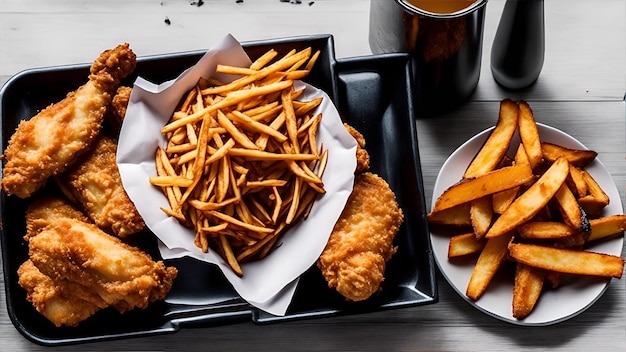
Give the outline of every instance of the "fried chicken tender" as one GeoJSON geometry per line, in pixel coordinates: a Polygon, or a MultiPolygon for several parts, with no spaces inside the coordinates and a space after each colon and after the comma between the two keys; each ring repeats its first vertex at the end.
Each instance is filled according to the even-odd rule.
{"type": "Polygon", "coordinates": [[[344,122],[344,126],[350,135],[356,140],[357,144],[356,156],[357,164],[356,168],[355,173],[360,173],[369,170],[370,164],[370,158],[369,154],[365,148],[366,142],[364,136],[356,129],[350,125],[344,122]]]}
{"type": "Polygon", "coordinates": [[[54,280],[44,274],[35,266],[31,260],[28,260],[18,268],[18,284],[26,290],[27,294],[27,300],[31,302],[37,311],[53,323],[57,327],[64,326],[76,326],[81,322],[108,305],[96,294],[88,290],[84,287],[64,279],[54,280]]]}
{"type": "Polygon", "coordinates": [[[351,301],[361,301],[367,299],[372,295],[380,290],[380,286],[383,281],[386,264],[396,252],[397,248],[393,245],[393,241],[403,221],[403,213],[397,203],[395,195],[385,180],[379,176],[370,172],[356,175],[354,187],[345,207],[331,234],[328,242],[317,263],[330,288],[334,288],[342,295],[351,301]]]}
{"type": "Polygon", "coordinates": [[[1,185],[7,194],[27,198],[45,185],[49,177],[60,174],[90,147],[100,133],[105,112],[122,79],[134,70],[136,63],[136,56],[126,43],[102,53],[92,64],[88,81],[76,90],[70,93],[62,100],[49,106],[30,119],[21,122],[12,136],[4,153],[6,162],[1,185]]]}
{"type": "Polygon", "coordinates": [[[38,234],[42,229],[60,219],[67,218],[75,219],[84,221],[88,221],[87,217],[81,212],[73,207],[64,200],[59,198],[45,196],[47,197],[41,197],[33,201],[26,210],[25,218],[26,226],[26,233],[24,238],[27,242],[32,237],[38,234]]]}
{"type": "Polygon", "coordinates": [[[121,313],[137,308],[146,308],[150,303],[164,299],[169,291],[178,272],[175,267],[166,267],[162,261],[153,261],[148,254],[123,242],[119,239],[100,230],[96,225],[75,219],[61,218],[43,229],[29,240],[29,258],[40,272],[54,281],[65,280],[81,286],[96,294],[108,305],[112,306],[121,313]]]}
{"type": "Polygon", "coordinates": [[[125,237],[138,232],[144,228],[145,224],[134,204],[130,199],[124,189],[116,162],[117,142],[111,138],[102,135],[96,142],[95,147],[90,151],[69,170],[59,177],[59,184],[70,198],[76,199],[91,220],[102,229],[121,237],[125,237]]]}

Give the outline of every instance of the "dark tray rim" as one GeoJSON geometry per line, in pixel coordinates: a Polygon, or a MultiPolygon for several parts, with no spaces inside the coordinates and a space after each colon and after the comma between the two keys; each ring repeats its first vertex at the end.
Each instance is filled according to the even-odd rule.
{"type": "MultiPolygon", "coordinates": [[[[436,303],[438,299],[434,260],[428,237],[429,233],[426,220],[422,218],[421,220],[428,265],[427,271],[429,275],[425,284],[429,290],[419,299],[392,303],[361,311],[324,310],[300,312],[282,317],[274,317],[250,306],[244,301],[236,300],[217,307],[191,306],[188,312],[174,312],[163,326],[144,331],[138,331],[120,334],[80,337],[64,339],[48,338],[34,335],[21,324],[11,303],[10,282],[7,276],[8,260],[3,260],[3,270],[8,314],[16,329],[29,340],[41,345],[52,346],[73,344],[177,332],[183,325],[224,324],[251,320],[256,323],[263,324],[292,320],[360,313],[436,303]]],[[[242,42],[242,46],[246,49],[271,45],[313,41],[327,41],[326,48],[330,57],[330,65],[328,69],[332,78],[332,89],[325,89],[335,103],[340,99],[336,81],[340,73],[357,69],[361,67],[367,68],[373,62],[408,62],[401,69],[406,70],[406,84],[409,96],[413,94],[410,76],[410,67],[407,54],[381,54],[341,59],[335,59],[333,35],[322,34],[280,38],[269,40],[259,40],[242,42]]],[[[42,74],[53,71],[84,70],[89,68],[90,63],[84,63],[26,69],[11,77],[0,89],[0,103],[2,103],[5,92],[17,81],[24,76],[42,74]]],[[[418,202],[421,209],[426,210],[422,180],[413,107],[409,101],[406,113],[411,117],[409,123],[410,127],[409,136],[413,156],[415,173],[418,177],[417,186],[422,196],[418,202]]],[[[138,57],[138,62],[151,62],[173,58],[188,57],[193,58],[201,56],[206,50],[202,49],[166,54],[160,54],[138,57]]],[[[8,258],[9,254],[5,239],[5,229],[1,228],[2,258],[8,258]]],[[[5,197],[3,192],[0,203],[4,219],[5,197]]],[[[4,127],[0,132],[0,141],[5,142],[4,127]]]]}

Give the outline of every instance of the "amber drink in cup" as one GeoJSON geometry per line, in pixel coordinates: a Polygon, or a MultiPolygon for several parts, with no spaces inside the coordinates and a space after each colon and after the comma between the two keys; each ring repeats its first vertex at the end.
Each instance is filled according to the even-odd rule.
{"type": "Polygon", "coordinates": [[[477,86],[480,75],[484,21],[487,0],[372,0],[370,5],[369,44],[373,54],[400,52],[408,52],[411,56],[416,114],[435,115],[453,110],[469,98],[477,86]]]}

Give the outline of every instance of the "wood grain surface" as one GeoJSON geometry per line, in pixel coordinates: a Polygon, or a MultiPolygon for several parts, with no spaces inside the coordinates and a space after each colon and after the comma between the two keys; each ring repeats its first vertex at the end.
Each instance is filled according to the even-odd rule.
{"type": "MultiPolygon", "coordinates": [[[[0,85],[22,70],[30,68],[90,62],[105,48],[127,41],[139,56],[207,48],[229,32],[242,41],[306,34],[331,33],[335,38],[336,55],[341,58],[371,54],[368,43],[369,0],[325,0],[284,2],[279,0],[208,0],[201,2],[164,0],[92,1],[0,0],[0,85]]],[[[467,139],[495,123],[499,101],[504,98],[529,100],[538,121],[560,129],[595,151],[614,178],[623,202],[626,179],[625,143],[626,41],[626,3],[622,0],[554,0],[545,2],[546,56],[543,70],[536,84],[522,91],[507,91],[496,85],[489,70],[489,52],[505,0],[490,0],[487,5],[481,76],[478,88],[468,102],[451,113],[435,118],[417,120],[419,147],[427,204],[430,204],[435,179],[446,158],[467,139]]],[[[562,323],[544,327],[524,327],[512,325],[488,316],[469,305],[439,274],[439,302],[431,305],[373,313],[260,325],[249,322],[218,326],[187,328],[172,334],[59,347],[54,351],[222,351],[247,350],[270,351],[283,350],[330,351],[338,350],[391,351],[547,351],[626,351],[626,279],[612,281],[604,295],[584,313],[562,323]]],[[[43,351],[49,349],[29,342],[16,330],[8,316],[3,276],[0,277],[0,351],[43,351]]]]}

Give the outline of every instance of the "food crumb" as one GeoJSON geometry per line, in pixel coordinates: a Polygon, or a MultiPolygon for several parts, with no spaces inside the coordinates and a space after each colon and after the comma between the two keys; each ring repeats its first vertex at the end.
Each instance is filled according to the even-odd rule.
{"type": "Polygon", "coordinates": [[[165,17],[164,23],[167,25],[171,25],[171,22],[169,18],[167,17],[165,17]]]}
{"type": "Polygon", "coordinates": [[[200,1],[192,1],[191,0],[190,5],[199,7],[204,5],[204,1],[202,0],[198,0],[200,1]]]}

